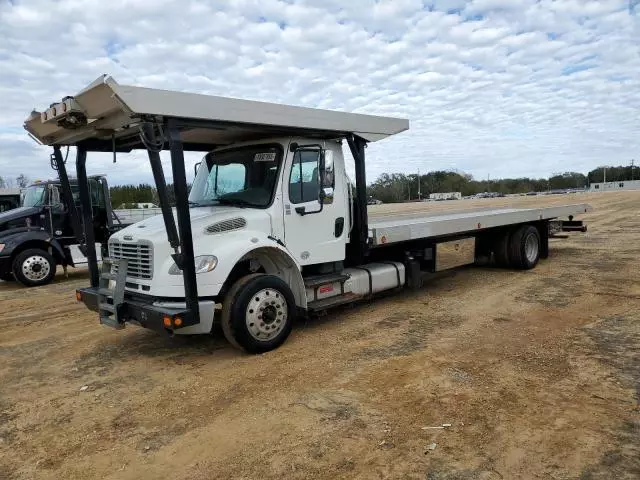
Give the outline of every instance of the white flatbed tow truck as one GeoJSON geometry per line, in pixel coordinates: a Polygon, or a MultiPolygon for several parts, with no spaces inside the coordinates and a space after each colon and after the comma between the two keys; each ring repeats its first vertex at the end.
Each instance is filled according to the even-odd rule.
{"type": "MultiPolygon", "coordinates": [[[[77,181],[86,184],[86,160],[88,151],[127,152],[138,149],[146,150],[159,197],[161,215],[141,221],[110,236],[107,256],[99,267],[91,228],[84,232],[83,244],[88,254],[91,285],[76,291],[77,299],[99,314],[100,323],[119,329],[130,323],[170,334],[209,334],[217,320],[231,344],[255,354],[279,347],[289,335],[295,318],[305,312],[325,310],[337,305],[369,299],[386,290],[421,287],[423,274],[488,260],[506,268],[529,269],[548,256],[549,238],[560,231],[586,231],[586,226],[573,218],[591,209],[586,203],[545,208],[503,208],[369,217],[366,200],[365,145],[408,130],[409,120],[298,107],[123,85],[104,75],[74,96],[66,97],[41,112],[34,111],[25,122],[25,129],[39,142],[53,147],[52,157],[62,177],[67,178],[61,147],[76,146],[77,181]],[[191,189],[187,188],[183,151],[205,152],[191,189]],[[169,149],[176,202],[174,208],[169,204],[160,153],[169,149]],[[346,142],[355,161],[355,186],[347,178],[342,147],[346,142]]],[[[80,188],[81,212],[90,212],[88,188],[80,188]]],[[[74,204],[67,206],[73,215],[80,216],[74,204]]]]}

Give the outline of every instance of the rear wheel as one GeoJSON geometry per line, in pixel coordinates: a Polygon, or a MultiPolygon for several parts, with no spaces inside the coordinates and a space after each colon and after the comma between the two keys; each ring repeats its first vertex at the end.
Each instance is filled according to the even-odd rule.
{"type": "Polygon", "coordinates": [[[44,250],[38,249],[28,249],[18,254],[13,261],[13,274],[16,280],[22,284],[29,287],[44,285],[50,283],[54,278],[56,271],[56,263],[53,257],[49,253],[44,250]]]}
{"type": "Polygon", "coordinates": [[[231,344],[250,353],[262,353],[276,348],[282,344],[290,334],[295,316],[295,303],[292,292],[287,284],[278,277],[272,275],[258,274],[252,274],[239,279],[231,288],[224,299],[221,322],[224,335],[231,344]]]}
{"type": "Polygon", "coordinates": [[[541,245],[541,240],[539,232],[537,228],[531,225],[524,225],[515,230],[511,237],[509,243],[509,258],[512,267],[518,269],[530,269],[534,268],[540,259],[541,245]]]}

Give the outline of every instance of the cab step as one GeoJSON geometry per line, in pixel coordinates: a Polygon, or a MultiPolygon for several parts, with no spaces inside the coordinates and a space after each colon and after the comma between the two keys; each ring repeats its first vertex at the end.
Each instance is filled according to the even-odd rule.
{"type": "Polygon", "coordinates": [[[305,287],[309,288],[313,288],[322,285],[338,282],[343,283],[349,279],[351,275],[339,273],[331,273],[333,274],[319,275],[309,276],[304,278],[305,287]]]}
{"type": "Polygon", "coordinates": [[[327,298],[310,302],[307,305],[308,310],[312,312],[316,312],[328,309],[337,306],[345,304],[352,303],[365,297],[352,293],[343,294],[327,298]]]}

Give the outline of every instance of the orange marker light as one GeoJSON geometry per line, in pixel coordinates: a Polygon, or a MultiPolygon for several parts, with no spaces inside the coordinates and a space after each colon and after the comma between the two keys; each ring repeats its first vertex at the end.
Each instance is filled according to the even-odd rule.
{"type": "Polygon", "coordinates": [[[180,327],[181,326],[183,322],[181,318],[180,317],[176,317],[174,320],[174,325],[178,327],[180,327]]]}
{"type": "Polygon", "coordinates": [[[164,316],[163,319],[163,323],[165,327],[171,327],[171,318],[168,316],[164,316]]]}
{"type": "Polygon", "coordinates": [[[77,291],[76,292],[76,300],[79,302],[83,301],[82,300],[82,296],[81,292],[77,291]]]}

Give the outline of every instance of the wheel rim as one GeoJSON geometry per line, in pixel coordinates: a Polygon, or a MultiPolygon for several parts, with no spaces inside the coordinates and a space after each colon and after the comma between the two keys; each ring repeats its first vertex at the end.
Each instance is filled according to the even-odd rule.
{"type": "Polygon", "coordinates": [[[536,261],[538,254],[539,247],[537,239],[533,233],[527,236],[525,243],[525,255],[528,261],[532,263],[536,261]]]}
{"type": "Polygon", "coordinates": [[[272,339],[278,335],[284,328],[287,320],[288,312],[288,308],[287,303],[282,293],[275,289],[263,289],[254,294],[246,309],[246,325],[249,332],[254,339],[261,341],[267,341],[272,339]]]}
{"type": "Polygon", "coordinates": [[[35,255],[28,257],[23,261],[21,270],[25,278],[32,281],[40,281],[47,277],[51,270],[51,265],[47,259],[38,255],[35,255]]]}

